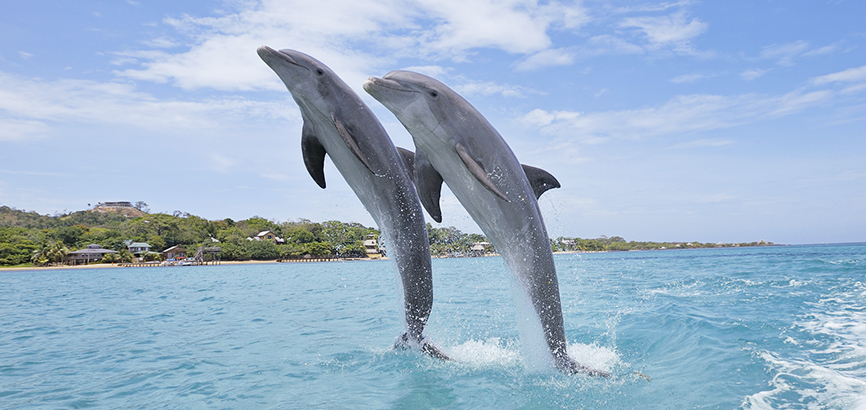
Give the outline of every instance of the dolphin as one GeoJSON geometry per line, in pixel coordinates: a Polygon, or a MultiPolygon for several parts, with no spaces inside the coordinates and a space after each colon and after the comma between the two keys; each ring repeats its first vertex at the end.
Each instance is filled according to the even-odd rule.
{"type": "Polygon", "coordinates": [[[328,67],[312,57],[294,50],[275,50],[264,45],[256,51],[262,60],[280,77],[299,106],[303,121],[301,140],[303,158],[307,171],[321,188],[325,189],[324,161],[327,154],[390,242],[389,253],[395,261],[402,281],[407,331],[397,339],[397,347],[418,347],[426,353],[437,358],[449,358],[424,338],[423,331],[431,311],[433,299],[432,272],[427,232],[422,209],[411,179],[406,158],[411,158],[411,152],[397,149],[376,117],[360,97],[328,67]]]}
{"type": "Polygon", "coordinates": [[[442,222],[439,201],[443,180],[494,245],[518,280],[537,314],[546,343],[556,368],[568,373],[581,373],[609,377],[608,373],[577,363],[568,356],[557,277],[548,236],[537,201],[541,193],[561,185],[555,178],[544,170],[520,164],[515,155],[497,131],[470,103],[441,82],[424,75],[407,71],[393,71],[381,78],[369,78],[363,88],[392,112],[412,135],[416,148],[414,155],[414,171],[415,185],[422,204],[434,220],[442,222]]]}

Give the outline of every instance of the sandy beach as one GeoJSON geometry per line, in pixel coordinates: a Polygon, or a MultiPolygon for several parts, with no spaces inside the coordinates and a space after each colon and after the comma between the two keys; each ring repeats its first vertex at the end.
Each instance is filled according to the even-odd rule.
{"type": "MultiPolygon", "coordinates": [[[[117,264],[89,264],[87,265],[70,265],[34,267],[0,267],[0,272],[9,271],[43,270],[79,269],[108,268],[125,268],[117,264]]],[[[249,264],[261,264],[278,263],[274,260],[266,260],[262,261],[256,260],[251,260],[249,261],[223,261],[218,265],[207,265],[210,266],[230,265],[249,264]]]]}

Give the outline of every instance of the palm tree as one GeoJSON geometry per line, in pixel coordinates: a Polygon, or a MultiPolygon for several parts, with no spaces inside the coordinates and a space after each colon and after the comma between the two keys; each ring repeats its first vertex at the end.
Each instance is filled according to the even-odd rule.
{"type": "Polygon", "coordinates": [[[45,265],[49,262],[49,258],[48,258],[46,253],[47,247],[43,246],[34,250],[32,253],[31,258],[31,262],[35,265],[41,266],[45,265]]]}
{"type": "Polygon", "coordinates": [[[118,251],[118,255],[120,262],[124,263],[128,263],[132,262],[134,257],[132,253],[126,248],[123,248],[118,251]]]}
{"type": "Polygon", "coordinates": [[[62,262],[64,257],[68,254],[69,250],[62,242],[58,241],[46,242],[48,241],[42,243],[39,249],[34,250],[30,260],[36,265],[46,265],[50,263],[58,263],[62,262]]]}
{"type": "Polygon", "coordinates": [[[68,248],[61,242],[57,241],[49,246],[49,252],[48,256],[51,261],[58,264],[62,262],[64,258],[69,252],[68,248]]]}
{"type": "Polygon", "coordinates": [[[120,256],[119,258],[118,253],[108,253],[103,256],[103,257],[101,261],[104,263],[116,263],[120,260],[120,256]]]}

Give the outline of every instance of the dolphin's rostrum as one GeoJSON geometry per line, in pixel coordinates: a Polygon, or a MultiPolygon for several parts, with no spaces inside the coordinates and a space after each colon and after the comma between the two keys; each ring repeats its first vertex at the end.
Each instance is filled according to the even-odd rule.
{"type": "Polygon", "coordinates": [[[606,372],[579,364],[568,356],[557,278],[550,244],[537,201],[538,197],[548,189],[560,187],[558,181],[547,172],[537,168],[521,165],[502,137],[473,106],[451,89],[435,79],[414,72],[394,71],[381,78],[371,78],[363,84],[366,91],[392,111],[413,137],[416,147],[414,162],[415,185],[422,204],[438,223],[442,218],[439,203],[441,185],[444,181],[494,245],[518,280],[538,316],[554,365],[565,372],[609,376],[606,372]]]}
{"type": "Polygon", "coordinates": [[[423,332],[432,307],[432,273],[427,233],[422,210],[403,157],[394,146],[383,127],[363,101],[329,68],[314,58],[294,50],[276,50],[263,46],[257,50],[259,56],[282,80],[299,106],[303,120],[301,141],[304,165],[319,187],[325,188],[324,161],[327,154],[390,242],[389,253],[396,263],[403,286],[407,332],[398,339],[398,345],[417,346],[432,356],[447,359],[445,355],[424,339],[423,332]]]}

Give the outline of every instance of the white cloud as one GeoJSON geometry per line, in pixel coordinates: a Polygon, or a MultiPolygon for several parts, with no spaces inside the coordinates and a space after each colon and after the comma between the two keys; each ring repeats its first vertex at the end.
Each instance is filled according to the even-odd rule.
{"type": "Polygon", "coordinates": [[[701,74],[684,74],[686,75],[681,75],[670,80],[671,82],[676,83],[691,83],[700,80],[708,78],[708,76],[701,74]]]}
{"type": "Polygon", "coordinates": [[[827,46],[812,50],[803,53],[803,56],[808,57],[812,57],[824,55],[832,53],[838,50],[839,48],[836,44],[827,46]]]}
{"type": "Polygon", "coordinates": [[[48,134],[50,127],[43,122],[34,120],[26,119],[10,118],[0,117],[0,141],[11,141],[41,138],[48,134]]]}
{"type": "Polygon", "coordinates": [[[254,52],[259,45],[298,49],[315,56],[333,69],[350,84],[360,84],[371,73],[401,57],[444,58],[464,61],[477,48],[499,49],[511,53],[534,53],[550,47],[552,42],[547,32],[551,30],[571,30],[579,27],[589,19],[580,4],[556,1],[541,3],[535,0],[489,0],[468,2],[457,0],[327,0],[313,3],[264,0],[260,2],[238,2],[234,11],[218,17],[199,18],[190,16],[166,19],[165,23],[175,28],[178,34],[188,37],[183,41],[163,37],[149,41],[151,48],[167,48],[181,43],[192,44],[187,51],[172,54],[161,52],[142,56],[134,51],[123,52],[124,56],[138,59],[142,67],[116,72],[120,76],[162,83],[171,83],[184,89],[209,88],[231,90],[282,89],[281,85],[254,52]]]}
{"type": "Polygon", "coordinates": [[[419,0],[419,5],[425,16],[432,17],[436,24],[421,36],[423,44],[430,48],[432,53],[446,53],[459,55],[470,49],[482,47],[500,49],[512,53],[530,53],[545,49],[552,44],[546,30],[556,27],[574,29],[588,21],[585,11],[578,5],[571,5],[554,2],[540,5],[538,1],[518,0],[488,1],[467,2],[463,0],[419,0]]]}
{"type": "Polygon", "coordinates": [[[615,13],[651,12],[657,12],[664,11],[671,8],[687,6],[694,2],[689,0],[682,1],[669,3],[669,2],[654,4],[642,4],[624,7],[619,7],[614,10],[615,13]]]}
{"type": "Polygon", "coordinates": [[[680,143],[676,144],[670,147],[673,149],[688,149],[695,148],[714,147],[718,147],[725,146],[733,144],[733,140],[717,139],[700,139],[696,140],[680,143]]]}
{"type": "Polygon", "coordinates": [[[643,54],[647,51],[642,47],[631,43],[618,37],[606,34],[590,37],[584,45],[560,48],[553,48],[542,50],[529,56],[515,64],[515,70],[520,71],[529,71],[541,69],[548,67],[572,65],[578,58],[615,54],[643,54]]]}
{"type": "Polygon", "coordinates": [[[19,55],[21,58],[28,59],[32,58],[34,55],[28,52],[23,51],[19,51],[19,55]]]}
{"type": "Polygon", "coordinates": [[[761,58],[768,59],[775,59],[779,65],[786,66],[793,65],[793,60],[803,54],[809,47],[809,43],[801,40],[796,42],[779,45],[773,45],[765,47],[760,54],[761,58]]]}
{"type": "Polygon", "coordinates": [[[838,72],[814,78],[810,81],[814,84],[819,85],[837,82],[855,82],[866,81],[866,65],[848,69],[838,72]]]}
{"type": "Polygon", "coordinates": [[[292,179],[291,177],[285,174],[277,173],[270,173],[266,174],[261,174],[260,177],[274,181],[283,182],[288,181],[292,179]]]}
{"type": "Polygon", "coordinates": [[[181,45],[174,40],[169,38],[163,37],[159,37],[161,38],[152,39],[142,42],[147,46],[155,48],[172,48],[181,45]]]}
{"type": "Polygon", "coordinates": [[[461,94],[468,95],[479,95],[486,96],[499,94],[505,97],[523,97],[529,94],[540,94],[539,92],[525,87],[512,85],[498,84],[491,82],[465,82],[465,83],[455,86],[455,90],[461,94]]]}
{"type": "Polygon", "coordinates": [[[212,153],[210,156],[210,165],[211,169],[222,174],[226,174],[230,172],[232,168],[235,164],[234,160],[221,154],[217,153],[212,153]]]}
{"type": "Polygon", "coordinates": [[[841,94],[851,94],[860,92],[864,90],[866,90],[866,82],[865,82],[849,87],[847,87],[840,91],[841,94]]]}
{"type": "Polygon", "coordinates": [[[573,51],[568,49],[546,49],[532,55],[515,65],[515,68],[519,71],[529,71],[547,67],[568,65],[572,64],[575,58],[575,55],[573,51]]]}
{"type": "Polygon", "coordinates": [[[621,54],[641,54],[646,51],[641,47],[614,36],[610,35],[600,35],[590,38],[589,42],[589,46],[596,49],[598,54],[608,53],[621,54]]]}
{"type": "Polygon", "coordinates": [[[750,69],[744,71],[740,73],[741,78],[746,79],[744,80],[750,81],[754,80],[766,74],[771,70],[761,69],[750,69]]]}
{"type": "Polygon", "coordinates": [[[529,125],[540,126],[546,126],[555,121],[567,121],[575,119],[581,115],[579,112],[563,111],[556,111],[550,112],[536,108],[518,119],[519,121],[529,125]]]}
{"type": "Polygon", "coordinates": [[[136,91],[132,85],[117,82],[103,83],[85,80],[67,80],[47,81],[31,79],[0,73],[0,136],[1,140],[21,140],[44,137],[58,123],[78,124],[122,125],[142,129],[185,133],[185,130],[215,130],[250,117],[292,119],[298,115],[287,104],[251,101],[237,98],[213,99],[201,101],[159,100],[149,94],[136,91]]]}
{"type": "Polygon", "coordinates": [[[688,20],[685,11],[682,10],[669,16],[653,17],[633,17],[624,19],[619,26],[625,28],[636,27],[640,29],[649,42],[651,48],[656,48],[671,45],[676,49],[680,51],[686,51],[690,49],[689,41],[694,38],[704,33],[707,29],[708,25],[696,18],[688,20]]]}
{"type": "Polygon", "coordinates": [[[818,91],[809,93],[795,92],[778,96],[764,96],[753,94],[734,96],[706,95],[693,95],[679,96],[662,105],[630,110],[581,113],[570,113],[558,111],[532,110],[521,118],[521,122],[540,127],[542,133],[576,141],[607,139],[636,139],[726,128],[766,119],[784,116],[827,101],[834,95],[828,91],[818,91]]]}
{"type": "Polygon", "coordinates": [[[443,77],[447,75],[447,71],[443,66],[413,66],[405,68],[402,70],[417,72],[434,78],[439,77],[443,77]]]}
{"type": "Polygon", "coordinates": [[[260,45],[268,45],[277,49],[288,48],[298,49],[315,56],[336,71],[350,84],[361,84],[372,66],[382,59],[393,58],[387,55],[377,56],[375,49],[392,50],[399,45],[410,49],[413,44],[402,32],[385,38],[382,34],[383,27],[404,32],[413,29],[411,19],[417,12],[403,8],[401,0],[380,1],[370,0],[335,0],[313,3],[266,0],[259,3],[237,3],[240,9],[224,16],[199,18],[190,16],[168,19],[164,22],[189,38],[185,41],[173,41],[193,44],[187,51],[176,53],[159,52],[150,56],[127,53],[143,61],[141,69],[128,69],[117,74],[131,78],[164,83],[169,82],[184,89],[211,88],[226,90],[285,89],[275,75],[258,57],[256,50],[260,45]],[[375,51],[365,53],[363,45],[375,51]]]}

